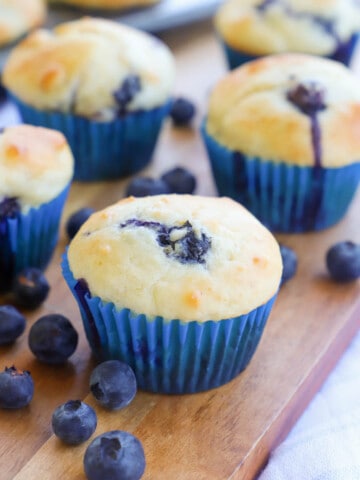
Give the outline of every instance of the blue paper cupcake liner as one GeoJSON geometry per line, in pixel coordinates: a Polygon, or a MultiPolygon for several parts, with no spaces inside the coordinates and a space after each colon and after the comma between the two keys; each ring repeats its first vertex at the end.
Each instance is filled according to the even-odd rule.
{"type": "Polygon", "coordinates": [[[160,107],[147,111],[129,113],[123,117],[119,117],[110,122],[100,122],[82,117],[59,112],[41,111],[25,104],[16,97],[12,96],[12,99],[17,106],[24,122],[61,131],[65,136],[73,153],[75,160],[74,180],[83,181],[111,180],[127,176],[137,172],[150,163],[164,119],[168,115],[171,105],[170,101],[160,107]]]}
{"type": "Polygon", "coordinates": [[[242,153],[232,151],[220,144],[209,135],[204,124],[201,131],[207,150],[215,183],[220,195],[227,196],[241,203],[272,231],[283,232],[302,232],[325,229],[335,224],[343,218],[356,192],[360,179],[360,162],[339,168],[303,167],[274,162],[267,159],[249,156],[242,153]]]}
{"type": "Polygon", "coordinates": [[[69,191],[68,185],[58,196],[49,202],[36,208],[32,208],[25,214],[21,214],[15,218],[2,218],[0,221],[0,291],[11,290],[11,285],[17,273],[27,267],[34,267],[44,270],[48,264],[52,256],[58,241],[59,225],[63,208],[69,191]]]}
{"type": "MultiPolygon", "coordinates": [[[[360,34],[353,34],[349,39],[349,40],[339,45],[337,49],[331,54],[324,56],[325,57],[342,63],[347,66],[350,66],[357,43],[360,34]]],[[[221,41],[222,46],[229,69],[234,69],[246,63],[261,58],[267,55],[254,55],[239,51],[231,47],[227,44],[225,42],[221,41]]]]}
{"type": "Polygon", "coordinates": [[[192,322],[183,322],[177,319],[167,320],[159,316],[150,318],[143,314],[136,314],[128,309],[117,309],[113,303],[103,302],[99,297],[91,297],[85,282],[76,280],[69,268],[66,252],[62,262],[63,275],[79,306],[88,342],[94,354],[102,361],[109,359],[118,359],[127,363],[133,368],[140,389],[160,393],[174,394],[193,393],[208,390],[222,385],[230,381],[246,368],[256,350],[275,299],[276,295],[263,305],[244,315],[234,318],[218,321],[192,322]]]}

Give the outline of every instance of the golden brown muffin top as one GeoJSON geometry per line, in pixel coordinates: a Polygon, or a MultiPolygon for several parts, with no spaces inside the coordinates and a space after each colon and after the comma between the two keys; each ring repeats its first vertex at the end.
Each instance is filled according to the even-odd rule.
{"type": "Polygon", "coordinates": [[[220,35],[231,48],[255,55],[261,55],[286,52],[300,52],[312,54],[325,55],[333,53],[338,47],[341,42],[345,42],[355,33],[360,32],[360,6],[356,0],[226,0],[219,8],[215,16],[215,26],[220,35]]]}
{"type": "Polygon", "coordinates": [[[71,180],[73,175],[74,162],[72,154],[68,144],[62,133],[51,129],[22,124],[15,126],[8,127],[0,133],[0,199],[6,197],[16,197],[25,213],[30,207],[36,207],[51,200],[61,193],[71,180]]]}
{"type": "Polygon", "coordinates": [[[207,132],[222,145],[232,150],[239,151],[247,155],[279,162],[285,162],[302,166],[313,166],[316,162],[316,149],[320,148],[322,166],[333,168],[360,161],[360,95],[359,80],[348,68],[337,62],[313,56],[297,54],[283,54],[266,57],[246,64],[227,74],[214,88],[210,96],[206,126],[207,132]]]}
{"type": "Polygon", "coordinates": [[[172,194],[138,198],[129,197],[92,215],[71,242],[68,251],[69,266],[76,280],[83,279],[87,282],[91,295],[100,297],[103,301],[112,302],[119,308],[128,308],[136,313],[186,321],[220,320],[245,314],[270,300],[278,290],[282,271],[282,263],[278,243],[272,235],[257,219],[238,203],[227,198],[172,194]]]}

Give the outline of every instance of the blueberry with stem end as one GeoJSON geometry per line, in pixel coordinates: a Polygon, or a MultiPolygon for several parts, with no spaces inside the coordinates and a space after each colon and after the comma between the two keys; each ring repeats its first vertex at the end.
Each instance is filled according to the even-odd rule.
{"type": "Polygon", "coordinates": [[[71,445],[77,445],[89,439],[96,429],[97,423],[97,416],[95,411],[91,406],[80,400],[70,400],[65,403],[57,407],[53,413],[51,423],[55,435],[65,443],[71,445]]]}
{"type": "Polygon", "coordinates": [[[78,334],[69,320],[61,314],[49,314],[40,318],[34,323],[30,329],[28,339],[29,348],[38,360],[44,363],[56,365],[64,363],[75,351],[78,343],[78,334]]]}
{"type": "Polygon", "coordinates": [[[148,177],[143,177],[139,176],[132,179],[129,183],[126,190],[126,196],[142,197],[147,196],[163,194],[167,194],[170,193],[170,187],[166,182],[161,179],[156,179],[148,177]]]}
{"type": "Polygon", "coordinates": [[[27,406],[32,400],[34,392],[34,385],[33,380],[29,371],[22,371],[13,366],[11,367],[5,367],[4,371],[0,373],[0,408],[9,409],[18,409],[27,406]]]}
{"type": "Polygon", "coordinates": [[[288,247],[284,245],[280,244],[280,252],[282,260],[283,265],[283,269],[280,286],[282,285],[292,278],[296,274],[298,263],[298,259],[295,251],[288,247]]]}
{"type": "Polygon", "coordinates": [[[24,332],[26,324],[25,318],[14,306],[10,305],[0,305],[0,345],[4,345],[12,343],[24,332]]]}
{"type": "Polygon", "coordinates": [[[330,248],[328,250],[326,254],[326,266],[331,277],[338,282],[348,282],[353,281],[360,277],[360,244],[357,244],[351,241],[343,241],[337,243],[330,248]]]}
{"type": "Polygon", "coordinates": [[[83,207],[76,211],[71,214],[67,220],[65,226],[66,232],[70,241],[74,237],[82,225],[95,211],[93,208],[87,207],[83,207]]]}
{"type": "Polygon", "coordinates": [[[13,293],[15,302],[18,306],[29,309],[35,309],[41,305],[47,297],[50,290],[50,286],[44,274],[40,269],[33,267],[26,268],[16,275],[13,284],[13,293]]]}
{"type": "Polygon", "coordinates": [[[175,126],[188,126],[191,122],[195,116],[196,110],[194,103],[188,99],[183,97],[178,97],[173,100],[170,112],[170,117],[175,126]]]}
{"type": "Polygon", "coordinates": [[[137,389],[137,384],[134,372],[129,365],[118,360],[109,360],[101,363],[92,371],[90,378],[90,390],[97,401],[104,407],[110,410],[121,409],[128,405],[134,399],[137,389]]]}
{"type": "Polygon", "coordinates": [[[98,436],[90,443],[85,452],[83,463],[86,476],[88,480],[139,480],[143,475],[146,464],[144,451],[141,443],[138,438],[127,432],[119,430],[113,430],[98,436]]]}
{"type": "Polygon", "coordinates": [[[192,194],[196,187],[196,179],[194,175],[187,169],[182,167],[176,167],[165,172],[160,178],[168,184],[171,191],[171,193],[184,194],[192,194]]]}

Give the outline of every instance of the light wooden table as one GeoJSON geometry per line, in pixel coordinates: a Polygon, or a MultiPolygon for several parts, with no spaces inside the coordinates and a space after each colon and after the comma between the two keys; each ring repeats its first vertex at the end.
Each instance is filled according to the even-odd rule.
{"type": "MultiPolygon", "coordinates": [[[[60,256],[66,245],[63,223],[71,212],[83,206],[101,208],[123,197],[127,180],[106,183],[73,184],[64,213],[59,244],[47,274],[52,287],[50,295],[42,307],[30,314],[26,312],[28,323],[27,330],[15,345],[0,348],[0,369],[15,364],[18,368],[30,370],[35,381],[35,395],[29,407],[16,411],[0,411],[0,480],[36,480],[84,480],[82,458],[88,442],[76,447],[63,446],[52,434],[50,420],[55,407],[69,399],[84,399],[97,410],[98,426],[95,435],[111,429],[122,429],[135,433],[143,443],[147,461],[144,480],[252,480],[267,459],[269,452],[288,432],[338,360],[360,325],[360,284],[336,285],[326,275],[324,256],[328,247],[337,241],[348,239],[359,241],[359,195],[345,219],[336,226],[323,232],[298,235],[280,235],[278,239],[297,251],[299,258],[298,275],[281,290],[257,351],[248,368],[229,384],[214,390],[194,395],[170,396],[139,392],[131,405],[119,412],[107,412],[98,407],[89,393],[88,383],[89,373],[95,365],[86,342],[78,310],[62,278],[59,264],[60,256]],[[52,367],[38,363],[27,347],[28,329],[37,318],[48,312],[67,314],[79,332],[80,342],[77,350],[66,366],[52,367]]],[[[165,126],[153,163],[143,174],[156,175],[176,165],[188,166],[196,175],[199,182],[197,194],[216,195],[204,148],[197,129],[204,113],[208,94],[212,86],[225,72],[225,63],[210,24],[204,23],[167,34],[164,38],[176,54],[178,75],[175,93],[192,98],[199,107],[194,129],[177,130],[169,123],[165,126]]]]}

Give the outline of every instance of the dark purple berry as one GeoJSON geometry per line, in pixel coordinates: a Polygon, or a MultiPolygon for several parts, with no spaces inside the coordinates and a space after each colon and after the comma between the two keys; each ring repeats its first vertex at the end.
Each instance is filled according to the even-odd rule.
{"type": "Polygon", "coordinates": [[[181,225],[170,226],[157,222],[149,222],[133,218],[120,225],[121,228],[139,228],[141,227],[150,229],[156,232],[156,238],[159,245],[163,250],[166,255],[182,263],[194,263],[205,264],[205,258],[207,253],[211,246],[211,238],[203,232],[194,230],[192,224],[188,221],[181,225]]]}
{"type": "Polygon", "coordinates": [[[317,112],[326,109],[325,98],[325,93],[323,88],[315,82],[310,82],[307,84],[298,84],[290,90],[287,94],[287,98],[304,113],[308,115],[313,115],[317,112]]]}
{"type": "Polygon", "coordinates": [[[170,112],[170,116],[175,126],[188,126],[191,122],[195,116],[196,110],[194,103],[188,99],[183,97],[179,97],[173,100],[170,112]]]}
{"type": "Polygon", "coordinates": [[[7,92],[5,88],[0,83],[0,104],[6,101],[7,97],[7,92]]]}
{"type": "Polygon", "coordinates": [[[326,253],[326,263],[329,273],[333,279],[339,282],[346,282],[355,280],[360,277],[360,244],[357,244],[351,241],[343,241],[332,246],[326,253]]]}
{"type": "Polygon", "coordinates": [[[52,427],[55,435],[65,443],[71,445],[77,445],[89,439],[96,429],[97,423],[97,418],[95,410],[90,406],[80,400],[70,400],[56,408],[52,416],[52,427]]]}
{"type": "Polygon", "coordinates": [[[283,266],[283,270],[281,280],[281,285],[282,285],[289,280],[296,274],[298,263],[298,259],[295,251],[288,247],[284,245],[280,245],[280,251],[282,259],[283,266]]]}
{"type": "Polygon", "coordinates": [[[26,323],[25,317],[14,307],[10,305],[2,305],[0,308],[0,345],[4,345],[9,344],[13,342],[23,333],[25,329],[26,323]]]}
{"type": "Polygon", "coordinates": [[[97,437],[90,443],[85,452],[84,459],[84,468],[86,476],[88,480],[138,480],[143,476],[146,464],[144,452],[141,442],[134,436],[127,432],[119,430],[113,430],[105,433],[97,437]]]}
{"type": "Polygon", "coordinates": [[[65,226],[67,234],[70,240],[74,237],[82,225],[95,211],[93,208],[88,207],[84,207],[76,211],[71,215],[69,217],[67,221],[65,226]]]}
{"type": "Polygon", "coordinates": [[[137,389],[137,385],[134,373],[130,366],[118,360],[108,360],[98,365],[92,372],[90,378],[90,390],[98,402],[104,407],[111,410],[120,409],[128,405],[134,399],[137,389]]]}
{"type": "Polygon", "coordinates": [[[8,368],[6,366],[4,371],[0,373],[0,408],[11,409],[17,409],[28,405],[33,398],[34,390],[34,384],[30,372],[25,370],[25,371],[18,370],[15,366],[8,368]]]}
{"type": "Polygon", "coordinates": [[[13,285],[13,293],[16,304],[21,307],[28,309],[35,309],[41,305],[47,297],[50,290],[50,286],[44,274],[40,269],[33,267],[28,267],[23,270],[15,277],[13,285]]]}
{"type": "Polygon", "coordinates": [[[61,314],[49,314],[38,319],[32,326],[29,332],[28,342],[30,349],[39,361],[50,364],[62,364],[73,354],[76,349],[78,341],[78,334],[69,320],[61,314]]]}
{"type": "Polygon", "coordinates": [[[20,204],[17,197],[5,197],[1,199],[0,204],[0,220],[3,218],[16,218],[19,214],[21,209],[20,204]]]}
{"type": "Polygon", "coordinates": [[[196,179],[194,175],[190,171],[185,168],[181,167],[176,167],[164,173],[160,178],[164,181],[169,185],[171,193],[184,194],[192,194],[196,187],[196,179]]]}
{"type": "Polygon", "coordinates": [[[161,179],[156,179],[148,177],[143,177],[139,176],[132,179],[129,183],[126,190],[126,196],[142,197],[147,196],[153,195],[166,194],[170,193],[170,187],[166,182],[161,179]]]}
{"type": "Polygon", "coordinates": [[[119,113],[123,115],[126,111],[127,105],[132,101],[135,96],[141,89],[141,81],[139,76],[135,75],[128,75],[124,80],[121,85],[119,89],[114,92],[114,97],[119,107],[119,113]]]}

